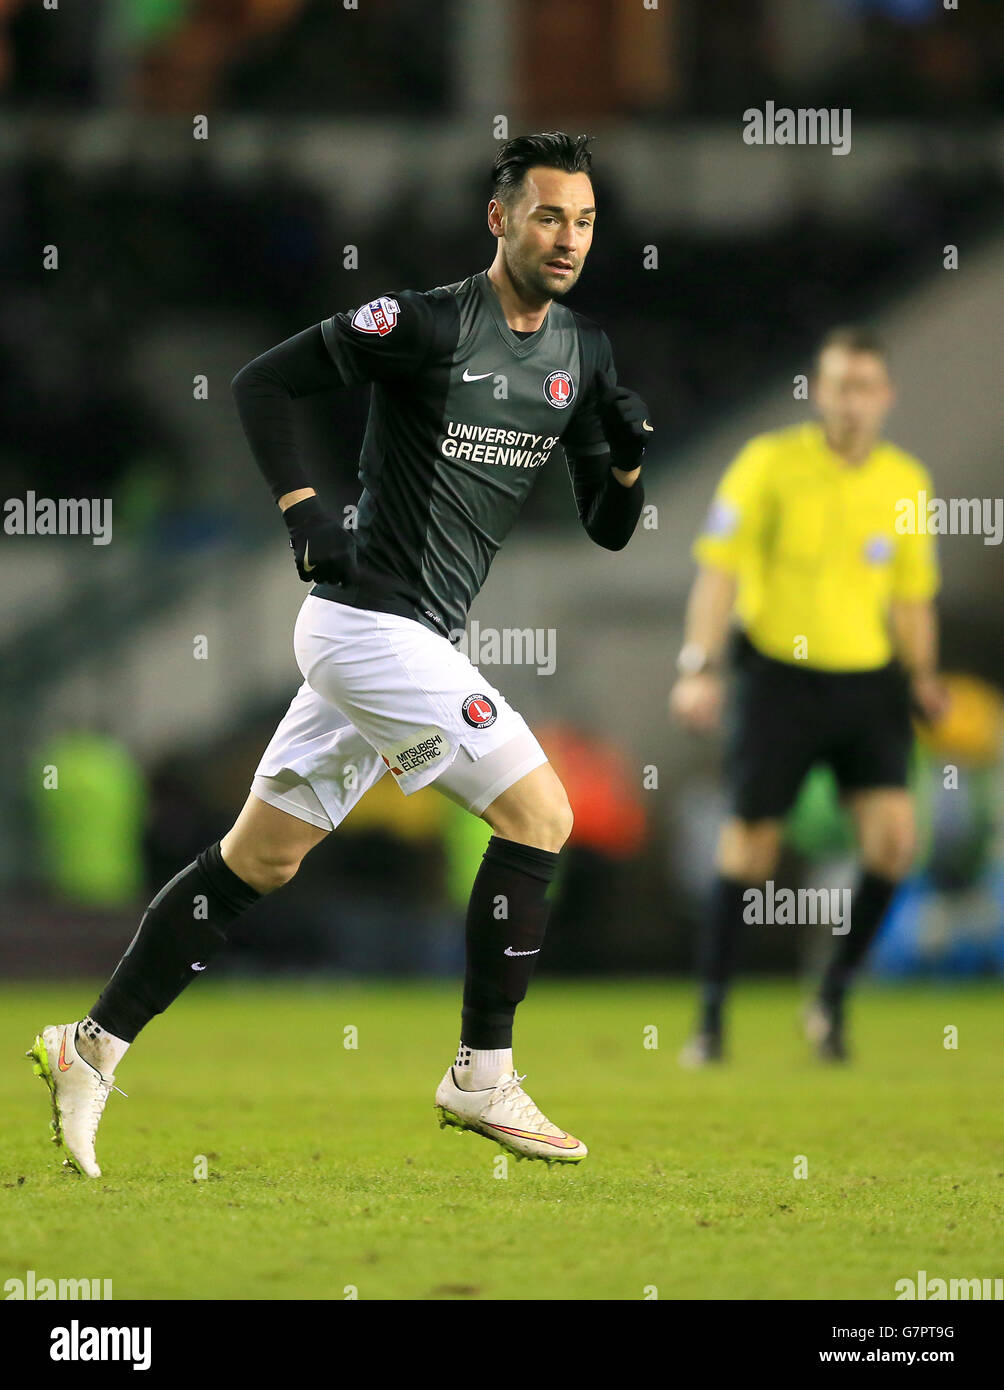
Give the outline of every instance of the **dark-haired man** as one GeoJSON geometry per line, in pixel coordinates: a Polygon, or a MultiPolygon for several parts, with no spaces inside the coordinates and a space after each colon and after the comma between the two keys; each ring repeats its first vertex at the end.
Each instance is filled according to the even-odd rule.
{"type": "Polygon", "coordinates": [[[588,139],[555,132],[512,139],[499,147],[487,220],[498,247],[490,269],[427,292],[391,290],[296,335],[249,363],[234,378],[233,389],[248,442],[287,524],[299,577],[313,584],[295,624],[294,647],[304,681],[259,763],[248,798],[233,828],[157,894],[111,980],[83,1022],[44,1029],[31,1053],[52,1094],[56,1129],[74,1167],[97,1176],[94,1138],[116,1065],[142,1027],[167,1006],[224,945],[229,925],[261,896],[291,880],[305,855],[340,823],[367,789],[388,772],[407,795],[430,783],[488,823],[493,832],[472,890],[466,925],[467,961],[459,1052],[435,1093],[441,1121],[494,1139],[519,1156],[574,1163],[586,1155],[586,1145],[549,1121],[522,1088],[511,1055],[513,1017],[544,941],[547,889],[573,820],[565,791],[525,721],[457,648],[469,608],[537,475],[560,440],[566,456],[579,517],[592,540],[613,551],[628,544],[642,507],[640,465],[651,427],[641,398],[616,384],[610,344],[598,326],[559,303],[580,277],[592,241],[595,212],[588,139]],[[327,388],[373,384],[359,473],[363,487],[354,535],[324,511],[303,465],[295,438],[292,400],[327,388]]]}
{"type": "Polygon", "coordinates": [[[777,865],[782,820],[815,762],[829,762],[855,819],[862,863],[861,879],[851,895],[851,930],[838,935],[818,996],[807,1017],[807,1031],[825,1060],[845,1059],[844,1005],[849,985],[914,854],[914,820],[906,779],[911,740],[910,703],[928,718],[943,711],[944,693],[936,674],[936,620],[933,602],[939,578],[929,535],[903,534],[897,524],[901,502],[931,491],[929,476],[917,460],[879,437],[894,396],[883,346],[867,329],[833,329],[818,352],[813,390],[821,421],[759,436],[747,444],[723,476],[694,553],[700,568],[691,593],[670,711],[691,730],[708,730],[717,724],[723,701],[721,662],[733,617],[734,696],[726,762],[732,811],[720,834],[713,896],[700,932],[701,1014],[695,1035],[682,1053],[683,1064],[697,1065],[721,1059],[724,1003],[751,888],[762,887],[777,865]]]}

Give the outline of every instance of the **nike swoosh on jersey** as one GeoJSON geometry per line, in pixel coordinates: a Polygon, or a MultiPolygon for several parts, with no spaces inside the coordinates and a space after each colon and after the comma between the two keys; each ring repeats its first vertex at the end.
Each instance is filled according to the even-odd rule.
{"type": "Polygon", "coordinates": [[[510,947],[506,947],[504,953],[508,956],[524,956],[539,953],[541,948],[537,948],[533,950],[521,951],[514,950],[510,947]]]}
{"type": "Polygon", "coordinates": [[[654,432],[654,428],[647,419],[642,422],[644,429],[650,432],[654,432]]]}
{"type": "Polygon", "coordinates": [[[65,1050],[67,1031],[68,1030],[64,1029],[62,1037],[60,1050],[58,1060],[58,1066],[61,1071],[67,1071],[73,1064],[73,1059],[69,1062],[65,1062],[65,1050]]]}
{"type": "Polygon", "coordinates": [[[555,1147],[567,1149],[577,1147],[579,1142],[576,1138],[567,1134],[553,1136],[535,1133],[483,1121],[488,1128],[501,1131],[514,1136],[549,1144],[555,1147]]]}
{"type": "Polygon", "coordinates": [[[470,382],[483,379],[492,375],[492,372],[490,372],[479,374],[470,374],[469,369],[465,368],[465,369],[462,379],[465,382],[470,382]]]}
{"type": "Polygon", "coordinates": [[[313,571],[315,567],[309,563],[309,540],[305,546],[303,564],[304,571],[308,573],[313,571]]]}

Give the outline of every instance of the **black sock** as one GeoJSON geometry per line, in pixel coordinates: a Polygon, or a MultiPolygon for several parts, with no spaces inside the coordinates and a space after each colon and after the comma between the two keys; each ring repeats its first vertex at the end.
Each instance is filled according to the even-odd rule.
{"type": "Polygon", "coordinates": [[[479,1051],[510,1048],[515,1007],[524,998],[544,939],[549,904],[545,900],[546,889],[554,876],[559,854],[493,836],[490,840],[472,889],[466,921],[466,966],[461,1035],[464,1045],[479,1051]]]}
{"type": "Polygon", "coordinates": [[[823,977],[820,989],[820,1000],[832,1008],[839,1010],[850,982],[879,928],[898,885],[895,881],[867,870],[862,875],[851,897],[851,930],[837,939],[834,951],[823,977]]]}
{"type": "Polygon", "coordinates": [[[722,1008],[735,965],[743,925],[744,895],[749,888],[749,884],[718,874],[713,885],[708,913],[701,926],[698,947],[698,973],[701,984],[701,1011],[699,1031],[703,1033],[719,1033],[722,1025],[722,1008]]]}
{"type": "Polygon", "coordinates": [[[162,888],[146,910],[136,934],[89,1016],[104,1030],[130,1043],[153,1016],[162,1012],[203,969],[227,941],[225,928],[262,896],[224,864],[218,841],[162,888]]]}

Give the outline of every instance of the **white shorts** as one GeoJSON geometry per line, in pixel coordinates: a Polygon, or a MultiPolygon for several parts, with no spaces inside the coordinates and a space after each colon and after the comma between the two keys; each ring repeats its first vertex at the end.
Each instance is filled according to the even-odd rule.
{"type": "Polygon", "coordinates": [[[460,650],[413,619],[349,606],[308,595],[303,602],[294,628],[294,652],[304,680],[259,762],[251,787],[257,797],[323,829],[335,828],[364,794],[388,769],[406,796],[435,781],[439,789],[476,815],[530,770],[548,761],[545,753],[523,719],[460,650]]]}

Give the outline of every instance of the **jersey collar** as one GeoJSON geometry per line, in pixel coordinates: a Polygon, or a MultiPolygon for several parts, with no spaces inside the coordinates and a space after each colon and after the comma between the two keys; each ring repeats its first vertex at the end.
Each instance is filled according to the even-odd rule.
{"type": "Polygon", "coordinates": [[[807,426],[811,437],[814,441],[827,467],[844,476],[859,477],[876,462],[883,443],[881,439],[877,440],[869,454],[857,464],[850,464],[829,447],[822,422],[817,421],[807,426]]]}
{"type": "Polygon", "coordinates": [[[526,356],[534,349],[547,333],[549,328],[553,303],[539,329],[526,339],[520,339],[513,332],[506,321],[499,299],[489,280],[487,269],[475,274],[475,282],[487,306],[502,339],[516,357],[521,358],[526,356]]]}

